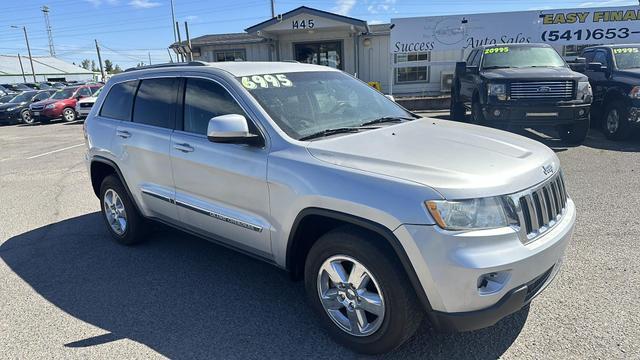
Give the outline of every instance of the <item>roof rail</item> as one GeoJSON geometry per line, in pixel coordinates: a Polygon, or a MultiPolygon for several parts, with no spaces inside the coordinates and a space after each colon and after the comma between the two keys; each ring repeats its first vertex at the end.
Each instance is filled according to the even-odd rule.
{"type": "Polygon", "coordinates": [[[171,63],[166,63],[136,67],[129,68],[123,71],[127,72],[139,70],[153,69],[160,68],[176,67],[185,66],[206,66],[207,64],[206,62],[202,61],[193,61],[189,62],[171,63]]]}

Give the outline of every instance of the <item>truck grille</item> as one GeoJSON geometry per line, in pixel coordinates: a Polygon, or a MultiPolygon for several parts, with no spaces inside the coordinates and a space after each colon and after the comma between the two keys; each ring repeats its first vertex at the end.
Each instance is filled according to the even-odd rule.
{"type": "Polygon", "coordinates": [[[510,99],[562,99],[566,100],[573,99],[574,85],[574,81],[539,81],[535,82],[515,82],[510,84],[510,99]]]}
{"type": "Polygon", "coordinates": [[[93,105],[93,103],[89,102],[83,102],[85,103],[80,103],[80,107],[83,108],[91,108],[93,105]]]}
{"type": "Polygon", "coordinates": [[[520,229],[521,239],[524,243],[528,243],[553,227],[564,215],[567,203],[568,197],[562,175],[559,171],[558,173],[541,185],[515,195],[512,198],[516,208],[520,222],[520,229]]]}

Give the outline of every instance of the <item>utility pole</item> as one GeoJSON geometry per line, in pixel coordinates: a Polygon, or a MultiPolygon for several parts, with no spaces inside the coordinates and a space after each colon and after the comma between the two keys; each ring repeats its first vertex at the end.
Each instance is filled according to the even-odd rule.
{"type": "Polygon", "coordinates": [[[150,52],[148,52],[148,55],[149,65],[152,65],[151,61],[150,52]]]}
{"type": "MultiPolygon", "coordinates": [[[[179,24],[178,22],[175,22],[175,27],[177,32],[178,46],[181,46],[181,37],[180,33],[179,24]]],[[[181,50],[178,53],[178,55],[180,59],[181,62],[184,62],[185,60],[181,50]]]]}
{"type": "Polygon", "coordinates": [[[23,65],[22,63],[20,54],[18,52],[18,58],[20,66],[23,79],[23,82],[27,83],[26,82],[26,77],[24,71],[23,65]]]}
{"type": "Polygon", "coordinates": [[[99,63],[101,75],[101,80],[104,81],[105,81],[105,75],[101,58],[100,49],[98,44],[97,39],[94,39],[99,63]]]}
{"type": "Polygon", "coordinates": [[[48,37],[49,48],[50,54],[52,57],[56,57],[55,51],[52,33],[52,31],[49,18],[49,7],[45,5],[40,8],[44,15],[46,29],[48,37]]]}
{"type": "Polygon", "coordinates": [[[275,12],[275,0],[271,0],[271,14],[272,18],[275,18],[276,17],[275,12]]]}
{"type": "Polygon", "coordinates": [[[187,45],[189,50],[189,61],[193,61],[193,55],[191,46],[191,42],[189,34],[188,24],[186,20],[184,24],[185,25],[185,29],[187,41],[187,45]]]}
{"type": "MultiPolygon", "coordinates": [[[[31,52],[28,38],[27,31],[25,26],[22,26],[23,32],[24,32],[25,40],[28,52],[30,63],[31,68],[34,82],[37,82],[31,52]]],[[[19,29],[20,27],[11,24],[11,28],[14,28],[19,29]]]]}
{"type": "MultiPolygon", "coordinates": [[[[172,23],[175,24],[176,22],[175,18],[174,1],[172,0],[170,2],[172,19],[172,23]]],[[[178,41],[177,32],[176,33],[176,28],[172,26],[173,28],[174,38],[174,42],[178,41]]]]}
{"type": "Polygon", "coordinates": [[[173,59],[171,55],[170,49],[168,47],[167,49],[170,60],[170,63],[173,63],[173,59]]]}

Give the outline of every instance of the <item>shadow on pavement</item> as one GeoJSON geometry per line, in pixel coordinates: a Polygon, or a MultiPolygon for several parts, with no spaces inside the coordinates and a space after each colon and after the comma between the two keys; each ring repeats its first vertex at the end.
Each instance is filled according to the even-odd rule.
{"type": "MultiPolygon", "coordinates": [[[[52,345],[74,348],[94,346],[126,338],[139,342],[170,358],[340,358],[357,356],[333,342],[316,323],[316,318],[307,305],[302,283],[291,282],[287,273],[273,266],[181,232],[163,227],[150,235],[150,241],[136,247],[126,247],[113,243],[100,216],[97,212],[65,220],[13,237],[0,246],[0,256],[7,265],[45,299],[74,317],[104,329],[108,333],[90,338],[79,338],[66,344],[52,345]]],[[[424,323],[414,338],[386,358],[451,358],[456,357],[497,358],[516,340],[527,318],[528,309],[523,309],[490,328],[470,333],[454,334],[435,333],[424,323]]]]}

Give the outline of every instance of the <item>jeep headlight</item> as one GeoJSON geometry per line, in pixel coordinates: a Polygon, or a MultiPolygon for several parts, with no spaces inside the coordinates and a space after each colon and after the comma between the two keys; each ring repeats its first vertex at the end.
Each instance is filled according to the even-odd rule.
{"type": "Polygon", "coordinates": [[[590,103],[592,100],[592,89],[590,83],[587,81],[579,81],[578,83],[577,90],[576,94],[577,100],[582,100],[582,101],[590,103]]]}
{"type": "Polygon", "coordinates": [[[498,100],[502,100],[502,101],[506,100],[506,85],[504,84],[489,83],[488,86],[488,96],[492,96],[497,98],[498,100]]]}
{"type": "Polygon", "coordinates": [[[471,230],[490,229],[504,227],[513,225],[517,225],[517,221],[502,197],[488,197],[484,198],[461,200],[438,200],[426,201],[425,204],[429,212],[440,227],[446,230],[471,230]]]}
{"type": "Polygon", "coordinates": [[[55,108],[55,103],[51,103],[53,104],[49,104],[45,106],[45,109],[51,109],[55,108]]]}

